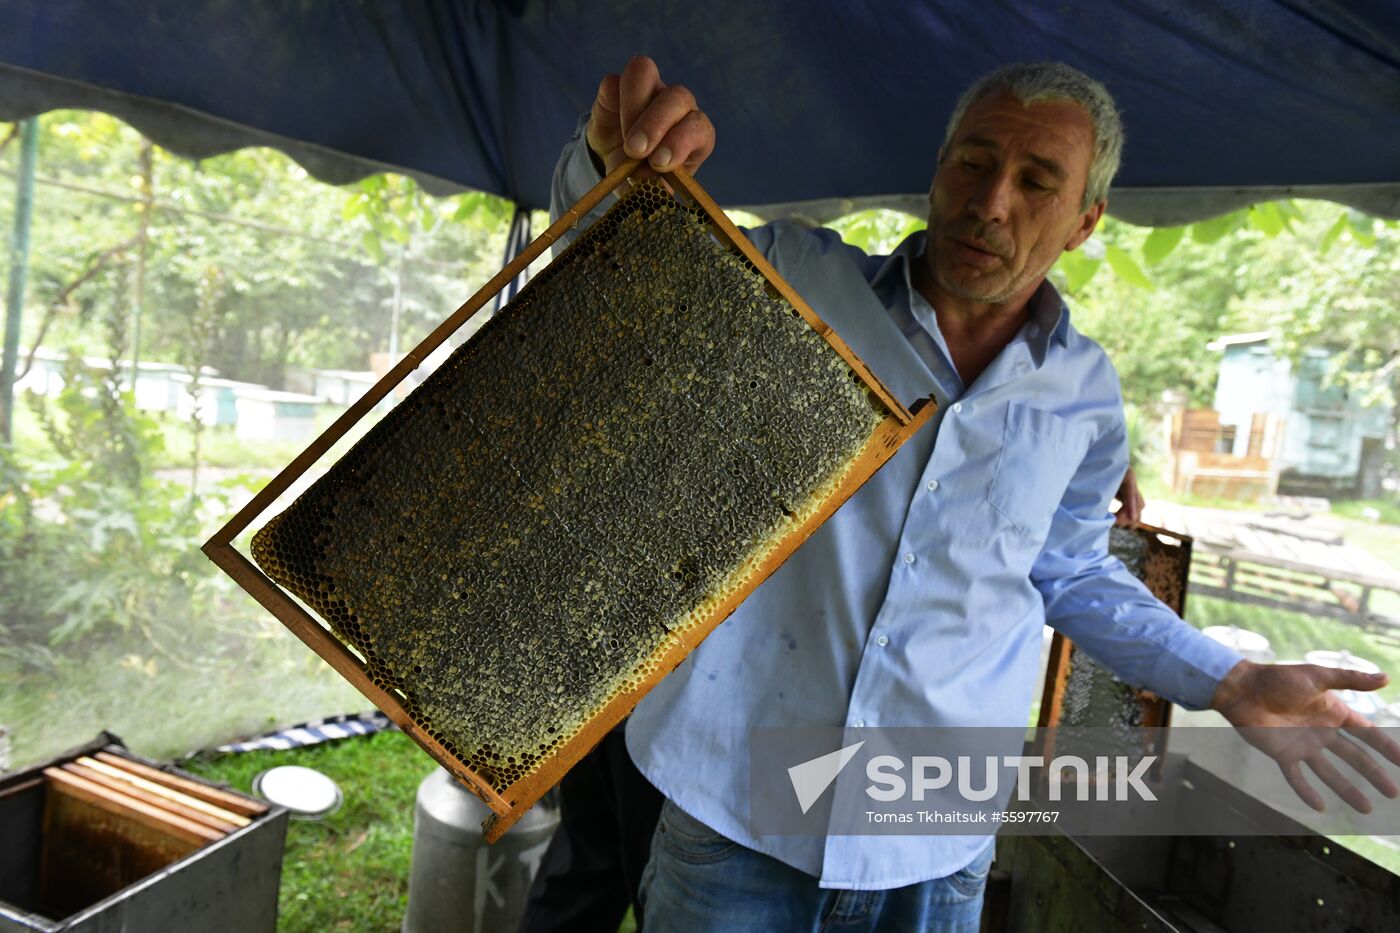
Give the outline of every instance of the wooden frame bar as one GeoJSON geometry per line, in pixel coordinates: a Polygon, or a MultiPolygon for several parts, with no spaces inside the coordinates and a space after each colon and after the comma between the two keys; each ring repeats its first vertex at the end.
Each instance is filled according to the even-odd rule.
{"type": "Polygon", "coordinates": [[[80,799],[101,809],[131,819],[163,834],[197,846],[222,839],[225,833],[161,809],[135,797],[61,768],[47,768],[43,773],[50,783],[51,791],[80,799]]]}
{"type": "Polygon", "coordinates": [[[119,769],[218,807],[222,810],[247,818],[256,818],[268,812],[268,807],[241,796],[176,775],[106,751],[97,751],[93,758],[114,768],[119,769]]]}
{"type": "Polygon", "coordinates": [[[578,761],[749,594],[919,429],[929,422],[936,408],[931,399],[923,400],[911,410],[899,403],[830,327],[801,299],[689,175],[680,169],[665,176],[675,196],[698,207],[706,216],[719,243],[745,258],[851,368],[888,412],[835,490],[811,518],[788,532],[752,573],[745,586],[716,607],[706,618],[666,647],[654,674],[606,704],[573,738],[554,751],[539,768],[500,792],[430,735],[405,709],[405,697],[394,690],[381,688],[371,680],[360,657],[232,545],[235,539],[306,471],[456,330],[486,305],[531,262],[631,178],[642,163],[629,159],[606,177],[418,345],[203,545],[204,553],[382,711],[431,756],[494,811],[484,825],[487,841],[494,841],[578,761]]]}
{"type": "Polygon", "coordinates": [[[175,813],[189,814],[192,819],[208,822],[228,831],[248,825],[251,821],[248,817],[237,814],[173,789],[94,759],[84,756],[64,766],[70,769],[79,768],[100,775],[120,787],[131,787],[131,794],[138,790],[150,795],[156,805],[172,807],[175,813]]]}

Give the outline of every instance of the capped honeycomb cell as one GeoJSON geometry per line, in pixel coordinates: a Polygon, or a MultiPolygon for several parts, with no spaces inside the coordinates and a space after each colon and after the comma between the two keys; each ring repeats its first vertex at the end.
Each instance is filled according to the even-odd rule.
{"type": "Polygon", "coordinates": [[[367,681],[393,697],[420,732],[496,795],[496,808],[545,767],[610,705],[636,701],[917,428],[847,352],[839,352],[750,260],[717,237],[712,208],[679,200],[655,179],[637,184],[292,504],[253,536],[252,557],[269,577],[312,608],[361,659],[367,681]]]}

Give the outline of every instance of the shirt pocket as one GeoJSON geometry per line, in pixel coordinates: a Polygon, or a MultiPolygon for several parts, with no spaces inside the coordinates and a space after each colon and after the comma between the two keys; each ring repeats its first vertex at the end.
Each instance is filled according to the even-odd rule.
{"type": "Polygon", "coordinates": [[[987,494],[989,505],[1021,533],[1039,543],[1048,533],[1054,514],[1087,450],[1090,438],[1087,426],[1076,425],[1050,412],[1016,403],[1009,403],[1006,411],[1001,448],[987,494]]]}

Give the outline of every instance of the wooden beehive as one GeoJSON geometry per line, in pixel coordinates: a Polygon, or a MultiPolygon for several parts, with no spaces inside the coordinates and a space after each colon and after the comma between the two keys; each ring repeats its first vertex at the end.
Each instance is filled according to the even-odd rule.
{"type": "Polygon", "coordinates": [[[266,524],[253,540],[254,567],[231,541],[331,444],[518,271],[630,176],[634,162],[614,172],[453,316],[205,546],[212,557],[494,810],[486,838],[495,839],[571,767],[931,416],[931,401],[907,412],[782,280],[686,174],[635,183],[510,303],[293,504],[266,524]],[[330,624],[322,627],[288,591],[330,624]]]}
{"type": "Polygon", "coordinates": [[[277,893],[287,812],[189,775],[136,758],[107,733],[87,745],[27,770],[0,777],[0,931],[147,929],[203,931],[272,930],[276,922],[277,893]]]}

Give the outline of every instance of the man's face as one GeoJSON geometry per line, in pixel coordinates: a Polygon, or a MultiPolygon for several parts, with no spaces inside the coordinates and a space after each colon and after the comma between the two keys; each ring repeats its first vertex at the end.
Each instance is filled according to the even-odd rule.
{"type": "Polygon", "coordinates": [[[941,158],[930,194],[928,262],[935,286],[955,298],[996,305],[1027,298],[1063,251],[1079,247],[1091,234],[1104,207],[1101,203],[1080,211],[1095,139],[1088,112],[1076,104],[1061,101],[1041,102],[1026,106],[1003,92],[983,97],[968,109],[941,158]]]}

